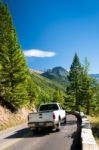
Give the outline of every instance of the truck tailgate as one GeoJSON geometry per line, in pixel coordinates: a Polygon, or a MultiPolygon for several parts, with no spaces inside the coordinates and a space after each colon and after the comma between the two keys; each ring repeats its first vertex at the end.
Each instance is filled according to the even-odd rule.
{"type": "Polygon", "coordinates": [[[45,112],[41,112],[33,113],[29,113],[29,122],[48,122],[46,121],[50,122],[48,121],[53,121],[53,112],[52,111],[49,111],[45,112]]]}

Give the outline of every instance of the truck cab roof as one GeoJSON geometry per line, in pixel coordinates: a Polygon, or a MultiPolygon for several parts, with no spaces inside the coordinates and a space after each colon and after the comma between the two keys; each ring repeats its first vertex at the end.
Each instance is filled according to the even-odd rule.
{"type": "Polygon", "coordinates": [[[59,103],[44,103],[46,104],[41,104],[39,108],[39,111],[49,111],[58,110],[59,108],[59,103]]]}

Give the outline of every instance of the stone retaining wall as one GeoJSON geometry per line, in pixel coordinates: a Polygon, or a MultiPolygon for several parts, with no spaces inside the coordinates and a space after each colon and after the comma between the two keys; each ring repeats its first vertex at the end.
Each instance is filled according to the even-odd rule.
{"type": "Polygon", "coordinates": [[[81,121],[81,136],[82,146],[82,150],[99,150],[98,146],[97,145],[94,137],[92,132],[91,127],[89,120],[88,120],[86,115],[82,112],[75,112],[76,116],[78,116],[81,121]]]}

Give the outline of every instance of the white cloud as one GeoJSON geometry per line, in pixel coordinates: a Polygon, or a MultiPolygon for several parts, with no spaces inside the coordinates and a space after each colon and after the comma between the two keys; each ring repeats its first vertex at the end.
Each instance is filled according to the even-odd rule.
{"type": "Polygon", "coordinates": [[[46,57],[52,57],[56,55],[56,53],[54,52],[48,51],[44,51],[37,49],[29,49],[31,50],[26,50],[24,51],[24,55],[28,57],[43,57],[41,58],[46,57]]]}

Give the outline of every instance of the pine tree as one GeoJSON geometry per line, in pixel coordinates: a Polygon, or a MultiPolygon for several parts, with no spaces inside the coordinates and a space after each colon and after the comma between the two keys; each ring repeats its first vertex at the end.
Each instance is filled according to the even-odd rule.
{"type": "Polygon", "coordinates": [[[27,85],[28,71],[26,64],[26,62],[23,54],[19,45],[16,33],[12,20],[9,10],[8,6],[6,5],[2,5],[1,1],[0,3],[0,16],[2,16],[0,19],[0,57],[0,65],[1,63],[0,70],[0,78],[1,82],[0,84],[1,90],[2,92],[0,93],[3,98],[10,103],[15,107],[19,107],[26,104],[27,106],[28,102],[28,94],[26,88],[27,85]]]}
{"type": "Polygon", "coordinates": [[[95,101],[94,111],[98,114],[99,114],[99,82],[96,86],[95,101]]]}
{"type": "Polygon", "coordinates": [[[67,93],[73,96],[75,98],[72,98],[76,101],[74,102],[72,103],[75,103],[75,109],[78,110],[79,110],[80,102],[80,96],[79,92],[81,87],[81,79],[82,69],[79,59],[77,55],[77,53],[75,53],[72,64],[70,68],[69,74],[68,77],[69,83],[70,83],[68,87],[67,88],[67,93]]]}
{"type": "Polygon", "coordinates": [[[32,77],[28,77],[27,85],[27,89],[29,100],[29,106],[32,108],[34,104],[35,100],[37,103],[38,100],[38,98],[39,94],[38,96],[39,91],[37,87],[37,85],[35,85],[32,79],[30,78],[32,77]]]}
{"type": "Polygon", "coordinates": [[[82,81],[82,85],[80,95],[81,103],[82,107],[86,110],[86,114],[89,114],[91,109],[91,107],[93,104],[93,97],[95,93],[95,80],[91,78],[89,74],[88,73],[89,67],[89,63],[86,57],[85,59],[83,68],[82,81]]]}
{"type": "MultiPolygon", "coordinates": [[[[89,64],[86,58],[85,61],[85,65],[82,67],[81,65],[78,57],[76,53],[75,55],[71,66],[68,77],[69,81],[69,86],[67,88],[67,95],[68,93],[67,98],[68,98],[69,95],[71,97],[69,99],[70,103],[70,108],[71,106],[71,100],[74,106],[75,103],[75,109],[80,111],[80,108],[82,108],[84,112],[85,110],[88,115],[90,112],[91,107],[94,103],[93,98],[95,91],[95,83],[93,79],[89,76],[88,72],[89,66],[89,64]]],[[[67,104],[67,99],[64,101],[66,101],[67,104]]]]}
{"type": "Polygon", "coordinates": [[[53,94],[53,100],[51,101],[55,102],[59,102],[61,105],[62,107],[64,104],[64,99],[65,93],[64,95],[63,91],[59,90],[61,89],[56,88],[53,94]]]}
{"type": "Polygon", "coordinates": [[[4,24],[3,24],[3,19],[2,19],[3,18],[3,13],[4,13],[4,6],[3,7],[2,0],[0,0],[0,100],[1,100],[0,103],[1,104],[1,101],[3,101],[3,98],[2,95],[4,93],[4,88],[3,85],[1,84],[1,79],[2,79],[1,72],[2,72],[2,65],[1,65],[2,60],[1,59],[2,57],[1,57],[3,52],[3,47],[5,47],[5,44],[2,43],[4,42],[4,33],[3,33],[3,26],[4,24]],[[2,44],[3,44],[3,45],[2,44]]]}

